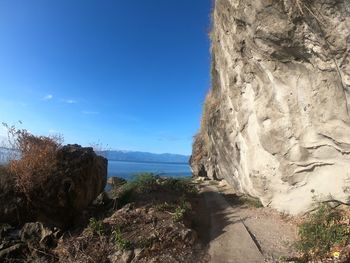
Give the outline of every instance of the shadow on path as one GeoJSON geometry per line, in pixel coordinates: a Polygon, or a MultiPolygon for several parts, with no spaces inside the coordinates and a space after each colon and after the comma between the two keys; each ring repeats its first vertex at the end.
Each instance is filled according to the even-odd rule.
{"type": "Polygon", "coordinates": [[[198,205],[195,209],[198,216],[194,226],[199,234],[199,237],[208,247],[209,254],[211,258],[211,262],[219,263],[221,262],[230,263],[249,262],[253,263],[258,262],[263,262],[263,258],[253,239],[243,223],[246,218],[242,218],[236,214],[234,206],[241,207],[242,203],[236,195],[224,196],[217,191],[216,187],[204,185],[198,199],[198,205]],[[230,203],[227,202],[225,198],[230,198],[230,203]]]}

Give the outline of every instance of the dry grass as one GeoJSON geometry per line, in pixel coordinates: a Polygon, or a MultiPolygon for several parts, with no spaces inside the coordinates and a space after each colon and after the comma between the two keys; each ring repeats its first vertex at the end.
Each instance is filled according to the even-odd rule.
{"type": "Polygon", "coordinates": [[[58,262],[71,263],[87,263],[106,262],[108,259],[108,255],[110,255],[113,244],[110,243],[107,236],[97,235],[87,230],[79,237],[73,237],[61,242],[54,251],[54,254],[58,257],[58,262]]]}
{"type": "Polygon", "coordinates": [[[312,9],[311,6],[312,0],[293,0],[294,2],[294,4],[299,11],[302,16],[305,17],[308,15],[312,15],[310,16],[317,20],[317,22],[321,24],[321,25],[325,25],[324,22],[321,21],[321,15],[317,15],[312,9]]]}
{"type": "Polygon", "coordinates": [[[33,201],[40,192],[45,190],[47,182],[52,175],[54,170],[56,167],[56,152],[61,147],[62,139],[60,136],[47,137],[45,136],[36,136],[30,133],[26,130],[21,130],[17,129],[13,126],[9,126],[5,124],[4,125],[8,130],[9,143],[11,144],[12,148],[17,150],[20,154],[20,158],[11,160],[8,166],[9,171],[16,177],[16,183],[19,191],[23,193],[27,197],[29,201],[33,201]]]}

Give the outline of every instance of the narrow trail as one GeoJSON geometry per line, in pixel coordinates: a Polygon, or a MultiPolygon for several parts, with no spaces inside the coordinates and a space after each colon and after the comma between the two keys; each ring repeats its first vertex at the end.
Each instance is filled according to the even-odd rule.
{"type": "Polygon", "coordinates": [[[201,193],[204,200],[202,217],[207,217],[207,221],[204,227],[207,232],[208,253],[210,257],[210,262],[221,263],[236,263],[247,262],[251,263],[266,262],[278,262],[278,259],[283,256],[289,257],[294,256],[293,242],[296,240],[296,229],[295,225],[284,218],[278,213],[268,208],[254,208],[238,202],[232,189],[226,184],[216,186],[211,185],[207,182],[200,182],[201,193]]]}
{"type": "Polygon", "coordinates": [[[244,225],[240,217],[235,215],[234,210],[224,198],[221,194],[219,194],[213,186],[206,186],[204,189],[204,196],[208,211],[211,211],[210,216],[210,235],[209,254],[211,258],[211,262],[224,263],[232,263],[249,262],[254,263],[263,262],[263,257],[244,225]]]}

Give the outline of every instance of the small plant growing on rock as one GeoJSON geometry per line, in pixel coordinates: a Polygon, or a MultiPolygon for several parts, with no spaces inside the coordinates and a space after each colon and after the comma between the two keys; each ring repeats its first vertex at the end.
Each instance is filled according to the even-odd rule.
{"type": "Polygon", "coordinates": [[[181,206],[177,206],[175,209],[175,214],[174,212],[173,218],[174,222],[181,222],[184,218],[186,211],[187,211],[186,208],[185,208],[181,206]]]}
{"type": "Polygon", "coordinates": [[[173,221],[176,222],[182,222],[184,219],[187,213],[191,210],[191,206],[189,202],[188,203],[183,195],[180,200],[180,204],[177,206],[176,207],[173,216],[173,221]]]}
{"type": "Polygon", "coordinates": [[[158,211],[163,211],[161,212],[168,211],[173,211],[175,209],[175,205],[174,204],[170,204],[166,202],[163,202],[165,203],[155,205],[155,209],[158,211]]]}
{"type": "Polygon", "coordinates": [[[114,231],[113,232],[115,244],[117,245],[118,249],[122,250],[126,250],[131,248],[132,246],[131,242],[123,238],[120,228],[121,227],[116,227],[114,231]]]}
{"type": "Polygon", "coordinates": [[[96,233],[101,236],[102,235],[103,235],[105,231],[104,230],[103,222],[94,218],[90,218],[88,227],[95,233],[96,233]]]}
{"type": "Polygon", "coordinates": [[[257,198],[249,196],[244,196],[240,197],[240,199],[241,202],[246,204],[252,207],[259,208],[260,208],[264,207],[262,203],[259,198],[257,198]]]}

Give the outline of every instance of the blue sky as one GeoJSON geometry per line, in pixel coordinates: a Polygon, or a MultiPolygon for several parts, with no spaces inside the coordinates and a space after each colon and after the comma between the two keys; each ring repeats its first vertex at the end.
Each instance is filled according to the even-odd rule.
{"type": "Polygon", "coordinates": [[[54,133],[62,133],[66,143],[78,143],[84,145],[98,142],[113,149],[136,150],[160,153],[164,152],[190,154],[192,138],[199,126],[203,100],[209,87],[209,76],[210,60],[208,33],[211,0],[136,0],[132,1],[112,0],[30,0],[26,1],[14,0],[1,0],[0,8],[0,121],[12,124],[19,120],[24,123],[18,127],[27,129],[36,134],[46,135],[54,133]]]}

